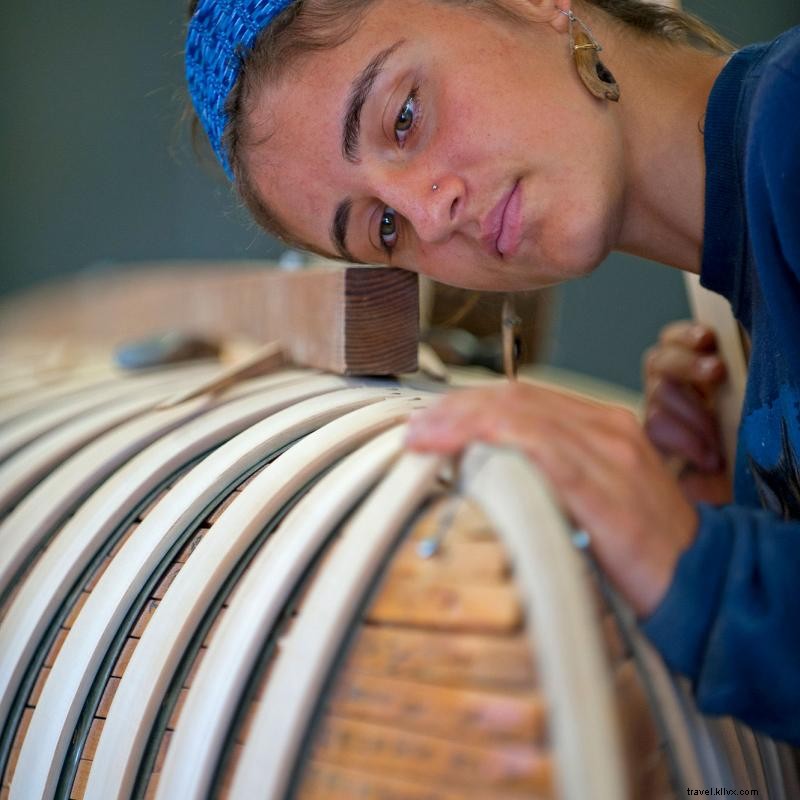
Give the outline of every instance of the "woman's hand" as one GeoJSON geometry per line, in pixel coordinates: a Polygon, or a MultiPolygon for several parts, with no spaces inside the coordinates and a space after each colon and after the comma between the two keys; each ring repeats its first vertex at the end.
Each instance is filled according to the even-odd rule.
{"type": "Polygon", "coordinates": [[[718,353],[715,334],[709,327],[682,320],[668,325],[662,330],[658,344],[646,352],[643,362],[645,393],[645,429],[651,441],[669,463],[681,465],[679,481],[690,502],[704,501],[719,504],[730,501],[732,492],[726,466],[715,408],[716,391],[726,378],[726,367],[718,353]]]}
{"type": "Polygon", "coordinates": [[[413,416],[406,443],[413,449],[455,455],[476,439],[492,444],[515,446],[527,454],[545,474],[575,525],[589,532],[593,552],[608,575],[641,617],[653,611],[669,586],[679,556],[694,539],[698,522],[696,513],[633,414],[622,408],[598,404],[578,397],[524,383],[454,392],[430,409],[413,416]]]}

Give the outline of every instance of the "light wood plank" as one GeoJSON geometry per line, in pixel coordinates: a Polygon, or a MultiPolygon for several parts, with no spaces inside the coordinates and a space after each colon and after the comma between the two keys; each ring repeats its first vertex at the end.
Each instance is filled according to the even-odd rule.
{"type": "MultiPolygon", "coordinates": [[[[299,387],[273,390],[273,404],[277,395],[282,394],[285,404],[297,399],[298,392],[322,394],[267,416],[265,398],[244,398],[252,403],[251,420],[262,419],[214,451],[182,478],[163,499],[156,510],[148,516],[109,565],[71,629],[42,693],[31,724],[31,734],[24,743],[20,756],[19,783],[12,788],[12,797],[49,796],[53,790],[80,711],[107,647],[141,588],[173,543],[219,493],[250,467],[273,452],[346,410],[356,402],[363,403],[363,390],[331,391],[343,384],[342,379],[327,376],[311,379],[299,387]]],[[[229,426],[231,414],[229,406],[224,409],[229,426]]],[[[370,390],[377,401],[378,390],[370,390]]]]}
{"type": "Polygon", "coordinates": [[[104,728],[86,796],[92,800],[129,796],[150,731],[174,672],[199,621],[230,571],[253,540],[275,514],[316,475],[369,438],[407,416],[418,403],[413,397],[399,398],[376,403],[374,390],[361,390],[366,407],[350,412],[315,431],[265,468],[210,529],[192,556],[181,569],[146,629],[123,679],[104,728]]]}

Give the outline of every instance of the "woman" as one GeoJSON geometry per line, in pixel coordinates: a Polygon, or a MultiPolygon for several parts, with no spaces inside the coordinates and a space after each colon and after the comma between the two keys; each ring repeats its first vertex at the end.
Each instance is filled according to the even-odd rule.
{"type": "Polygon", "coordinates": [[[709,399],[725,374],[708,330],[687,326],[670,329],[649,360],[647,433],[629,413],[531,386],[512,385],[453,394],[411,424],[409,446],[453,454],[475,439],[520,447],[542,468],[575,524],[588,530],[596,558],[642,619],[644,628],[671,667],[691,678],[703,711],[732,714],[773,736],[800,744],[800,605],[795,582],[800,572],[800,413],[800,146],[800,29],[730,56],[720,38],[688,16],[633,0],[407,0],[278,0],[237,3],[200,0],[189,27],[186,68],[195,105],[219,160],[262,225],[288,241],[335,258],[400,265],[451,284],[478,289],[530,289],[589,274],[613,248],[697,273],[709,287],[726,296],[752,339],[751,369],[736,466],[735,502],[716,507],[694,501],[721,499],[723,465],[709,399]],[[664,461],[677,453],[693,468],[678,482],[664,461]]]}

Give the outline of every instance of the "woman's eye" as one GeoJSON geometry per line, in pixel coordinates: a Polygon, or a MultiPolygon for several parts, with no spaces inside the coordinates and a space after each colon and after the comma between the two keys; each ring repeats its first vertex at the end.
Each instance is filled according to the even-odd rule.
{"type": "Polygon", "coordinates": [[[417,109],[417,100],[414,92],[412,92],[405,101],[396,119],[394,129],[397,142],[402,146],[413,128],[417,109]]]}
{"type": "Polygon", "coordinates": [[[383,248],[388,252],[392,250],[396,244],[398,236],[397,232],[396,213],[393,209],[386,206],[381,217],[379,233],[380,241],[383,248]]]}

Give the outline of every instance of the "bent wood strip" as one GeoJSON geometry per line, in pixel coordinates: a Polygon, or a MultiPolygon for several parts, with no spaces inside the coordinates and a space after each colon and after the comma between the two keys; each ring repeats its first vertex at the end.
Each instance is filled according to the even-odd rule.
{"type": "MultiPolygon", "coordinates": [[[[190,461],[258,420],[303,398],[340,389],[347,385],[344,379],[326,376],[313,378],[295,385],[274,388],[252,397],[248,396],[217,408],[185,426],[164,436],[115,473],[79,510],[65,526],[26,579],[0,626],[0,712],[0,717],[5,718],[39,644],[60,604],[111,534],[151,492],[190,461]]],[[[157,525],[154,517],[149,526],[157,525]]]]}
{"type": "Polygon", "coordinates": [[[33,334],[53,338],[68,332],[71,340],[114,342],[141,337],[166,328],[202,329],[206,334],[224,338],[246,338],[261,342],[280,340],[292,362],[347,374],[381,375],[413,371],[416,366],[419,306],[416,275],[398,268],[346,266],[288,272],[267,268],[270,264],[249,264],[250,270],[235,264],[211,264],[199,262],[190,269],[175,269],[164,263],[157,269],[128,270],[111,276],[65,282],[54,292],[31,292],[0,308],[0,339],[33,334]]]}
{"type": "Polygon", "coordinates": [[[104,405],[84,411],[81,415],[46,433],[17,452],[0,466],[0,514],[8,510],[40,479],[64,460],[93,439],[131,418],[153,407],[167,394],[174,391],[175,386],[184,383],[184,377],[160,376],[157,383],[128,385],[123,381],[120,395],[107,400],[104,405]]]}
{"type": "Polygon", "coordinates": [[[222,396],[184,405],[174,410],[156,410],[122,425],[103,435],[64,462],[27,494],[0,525],[0,620],[2,617],[2,598],[26,560],[51,534],[55,526],[76,508],[77,504],[124,462],[175,427],[219,405],[262,390],[299,381],[309,373],[287,370],[272,376],[243,384],[222,396]]]}
{"type": "Polygon", "coordinates": [[[396,464],[360,508],[334,545],[321,574],[316,576],[287,636],[281,639],[278,655],[271,667],[270,680],[256,710],[249,736],[236,769],[230,800],[243,800],[258,796],[276,800],[283,797],[317,697],[345,638],[349,626],[403,524],[423,498],[432,491],[432,484],[443,463],[440,457],[406,453],[396,464]]]}
{"type": "MultiPolygon", "coordinates": [[[[419,404],[413,397],[384,401],[347,414],[312,433],[262,470],[206,534],[179,574],[150,620],[125,672],[103,730],[87,788],[86,800],[130,796],[141,758],[155,718],[176,668],[201,618],[229,573],[247,547],[275,514],[317,474],[370,437],[407,416],[419,404]]],[[[249,620],[260,606],[251,606],[242,621],[249,620]]]]}
{"type": "Polygon", "coordinates": [[[505,545],[515,565],[518,586],[525,607],[529,636],[536,635],[531,645],[538,658],[541,679],[552,708],[551,719],[558,768],[557,777],[566,800],[615,800],[627,796],[626,775],[623,763],[619,725],[614,703],[613,685],[591,599],[583,575],[585,569],[572,545],[565,518],[532,464],[519,452],[493,449],[481,444],[472,446],[461,464],[465,492],[481,506],[505,545]]]}
{"type": "Polygon", "coordinates": [[[500,741],[523,741],[542,747],[546,744],[548,720],[546,704],[542,695],[521,696],[508,692],[493,692],[451,687],[386,677],[345,667],[328,702],[328,710],[332,715],[392,726],[443,738],[452,737],[455,730],[462,740],[485,745],[488,739],[493,745],[500,741]]]}
{"type": "Polygon", "coordinates": [[[717,396],[719,420],[723,439],[728,472],[732,475],[734,470],[739,424],[747,379],[747,366],[744,354],[740,330],[726,299],[702,287],[697,275],[684,273],[686,287],[693,316],[698,320],[715,330],[720,354],[725,362],[728,373],[727,380],[720,388],[717,396]]]}
{"type": "MultiPolygon", "coordinates": [[[[193,681],[178,721],[158,786],[157,799],[206,797],[238,703],[268,635],[277,621],[291,592],[308,564],[355,502],[373,485],[401,450],[403,431],[397,427],[379,436],[345,459],[306,494],[256,556],[232,595],[228,609],[207,650],[193,681]],[[195,766],[186,770],[188,762],[195,766]]],[[[248,517],[236,507],[237,524],[248,525],[248,517]]]]}
{"type": "Polygon", "coordinates": [[[674,782],[678,786],[706,786],[706,777],[693,746],[690,722],[685,712],[679,690],[674,678],[668,671],[663,661],[649,642],[638,629],[633,613],[622,601],[611,588],[606,586],[606,596],[623,635],[632,652],[637,669],[650,698],[650,705],[654,710],[660,730],[667,742],[674,782]]]}
{"type": "Polygon", "coordinates": [[[6,459],[21,448],[70,421],[79,421],[92,412],[102,411],[106,406],[140,396],[165,384],[174,384],[176,380],[193,374],[196,378],[209,373],[208,365],[196,366],[177,374],[173,371],[156,373],[143,376],[125,377],[96,386],[91,385],[74,396],[53,401],[40,411],[27,415],[21,420],[7,426],[0,441],[0,460],[6,459]]]}
{"type": "MultiPolygon", "coordinates": [[[[12,798],[38,797],[49,798],[53,796],[76,723],[96,674],[110,644],[143,586],[171,547],[218,495],[248,469],[273,452],[347,410],[380,399],[382,392],[361,389],[341,391],[304,401],[264,419],[221,446],[183,477],[142,523],[133,537],[129,538],[109,565],[75,621],[54,664],[33,715],[28,735],[23,744],[11,793],[12,798]]],[[[327,387],[341,383],[341,379],[321,378],[315,382],[327,381],[327,387]]]]}
{"type": "Polygon", "coordinates": [[[106,365],[102,372],[97,371],[84,375],[78,370],[54,381],[50,384],[38,387],[35,391],[27,391],[13,397],[3,399],[0,403],[0,428],[5,428],[12,423],[21,421],[22,416],[29,416],[47,407],[64,401],[84,391],[89,391],[117,381],[122,377],[119,372],[106,365]]]}

